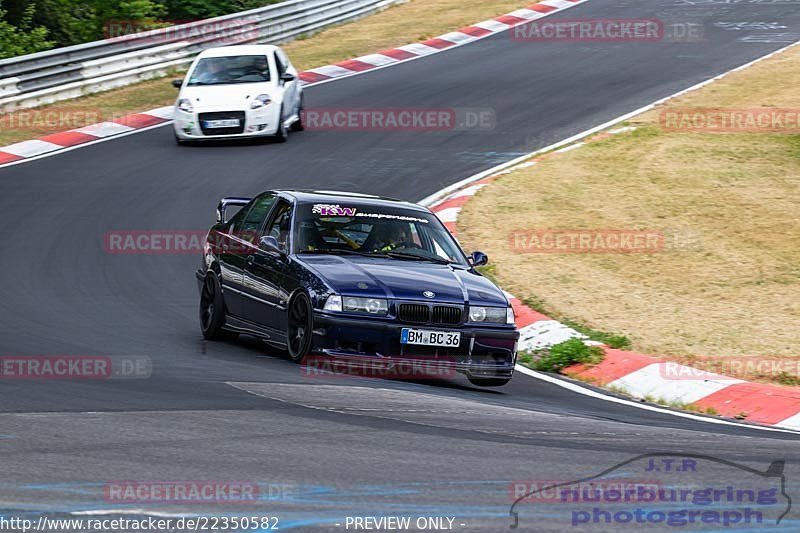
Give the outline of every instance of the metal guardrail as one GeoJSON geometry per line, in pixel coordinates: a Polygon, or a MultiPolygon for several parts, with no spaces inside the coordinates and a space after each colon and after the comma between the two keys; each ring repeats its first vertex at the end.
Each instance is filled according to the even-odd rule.
{"type": "Polygon", "coordinates": [[[160,29],[0,60],[0,112],[9,112],[18,109],[34,107],[126,85],[142,80],[165,75],[170,69],[190,63],[198,53],[209,47],[239,44],[277,44],[301,35],[315,32],[329,26],[361,17],[404,0],[288,0],[267,7],[160,29]]]}

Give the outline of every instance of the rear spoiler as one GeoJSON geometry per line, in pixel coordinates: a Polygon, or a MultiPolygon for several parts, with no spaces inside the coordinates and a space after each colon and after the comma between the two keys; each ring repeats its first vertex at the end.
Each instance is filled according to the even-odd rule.
{"type": "Polygon", "coordinates": [[[223,223],[227,222],[225,217],[226,211],[229,206],[244,206],[248,204],[251,200],[251,198],[237,197],[226,197],[221,199],[218,205],[217,210],[217,223],[223,223]]]}

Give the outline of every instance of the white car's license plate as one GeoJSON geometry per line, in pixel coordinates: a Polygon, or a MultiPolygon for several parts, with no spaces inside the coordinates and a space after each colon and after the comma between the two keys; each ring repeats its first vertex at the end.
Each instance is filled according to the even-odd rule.
{"type": "Polygon", "coordinates": [[[403,328],[401,332],[401,344],[423,345],[430,346],[453,347],[459,347],[461,335],[459,332],[449,332],[429,330],[420,330],[408,328],[403,328]]]}
{"type": "Polygon", "coordinates": [[[210,120],[204,121],[204,126],[209,129],[220,128],[224,128],[239,127],[240,123],[239,119],[222,119],[218,120],[210,120]]]}

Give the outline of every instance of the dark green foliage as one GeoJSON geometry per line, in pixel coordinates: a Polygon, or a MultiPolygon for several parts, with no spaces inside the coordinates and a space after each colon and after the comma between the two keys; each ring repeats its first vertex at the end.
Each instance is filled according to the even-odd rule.
{"type": "Polygon", "coordinates": [[[6,21],[6,13],[0,6],[0,59],[36,52],[50,48],[53,43],[48,40],[48,32],[46,28],[34,25],[33,22],[36,5],[30,5],[21,12],[16,26],[6,21]]]}

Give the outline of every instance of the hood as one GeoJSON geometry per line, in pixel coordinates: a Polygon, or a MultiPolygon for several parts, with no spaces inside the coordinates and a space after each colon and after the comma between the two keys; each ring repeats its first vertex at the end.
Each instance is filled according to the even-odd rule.
{"type": "Polygon", "coordinates": [[[274,100],[278,94],[276,88],[270,81],[261,83],[249,83],[239,84],[198,86],[186,87],[182,89],[179,98],[186,98],[190,100],[196,110],[206,111],[211,110],[243,110],[248,109],[252,99],[261,94],[269,94],[274,100]]]}
{"type": "Polygon", "coordinates": [[[503,293],[492,282],[476,273],[461,267],[422,262],[393,259],[343,256],[326,256],[322,257],[304,256],[298,260],[317,273],[336,293],[347,296],[375,297],[399,300],[412,300],[436,303],[507,306],[508,302],[503,293]],[[422,294],[427,291],[434,293],[434,298],[427,298],[422,294]]]}

